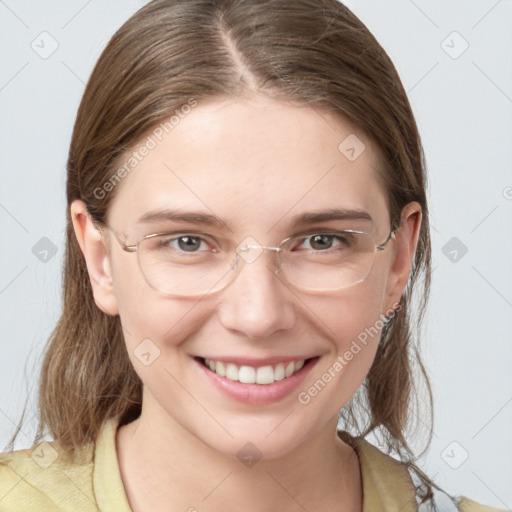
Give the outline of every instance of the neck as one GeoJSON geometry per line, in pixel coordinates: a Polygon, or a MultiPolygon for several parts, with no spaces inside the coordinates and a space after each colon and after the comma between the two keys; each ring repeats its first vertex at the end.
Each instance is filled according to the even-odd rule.
{"type": "Polygon", "coordinates": [[[341,511],[362,512],[362,488],[358,458],[354,450],[335,435],[337,417],[329,422],[322,431],[282,456],[271,459],[251,457],[251,449],[247,448],[248,457],[237,458],[220,453],[186,430],[167,415],[151,415],[144,408],[138,419],[118,429],[116,441],[120,470],[128,499],[133,512],[145,511],[234,512],[242,509],[246,512],[314,510],[323,509],[341,511]]]}

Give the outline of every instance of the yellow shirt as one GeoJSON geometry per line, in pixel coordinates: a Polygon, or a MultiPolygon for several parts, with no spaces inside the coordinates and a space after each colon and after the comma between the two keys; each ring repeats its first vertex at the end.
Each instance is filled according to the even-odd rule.
{"type": "MultiPolygon", "coordinates": [[[[42,443],[32,450],[25,449],[0,454],[0,512],[99,512],[131,512],[121,478],[117,457],[115,439],[117,421],[112,419],[105,422],[96,442],[89,444],[69,456],[55,441],[42,443]]],[[[364,498],[363,507],[365,512],[412,512],[418,510],[412,481],[407,469],[392,457],[382,452],[365,440],[356,440],[353,445],[360,461],[364,498]]],[[[503,510],[486,507],[462,496],[456,510],[463,512],[504,512],[503,510]]],[[[353,439],[341,433],[342,439],[346,441],[353,439]]]]}

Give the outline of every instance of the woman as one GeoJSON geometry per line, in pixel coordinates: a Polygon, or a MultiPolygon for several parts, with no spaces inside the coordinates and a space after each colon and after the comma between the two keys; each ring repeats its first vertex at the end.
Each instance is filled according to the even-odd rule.
{"type": "Polygon", "coordinates": [[[228,511],[241,510],[418,510],[493,510],[464,497],[434,496],[435,483],[417,467],[406,436],[416,363],[431,389],[412,340],[412,325],[420,321],[429,288],[430,244],[422,148],[411,109],[395,68],[368,30],[348,9],[334,0],[263,1],[154,0],[136,14],[112,37],[89,81],[77,116],[68,163],[68,217],[63,312],[46,351],[40,384],[38,436],[32,449],[1,454],[0,510],[228,511]],[[385,451],[380,451],[363,438],[372,431],[383,434],[385,451]],[[421,289],[423,300],[414,316],[410,299],[413,289],[421,289]],[[37,445],[47,428],[56,441],[37,445]],[[401,461],[386,454],[394,449],[401,461]]]}

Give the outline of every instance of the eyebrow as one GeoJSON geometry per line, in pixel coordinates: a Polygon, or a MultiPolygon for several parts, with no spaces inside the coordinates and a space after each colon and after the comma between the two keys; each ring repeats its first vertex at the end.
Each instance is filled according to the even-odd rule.
{"type": "MultiPolygon", "coordinates": [[[[177,210],[155,210],[144,213],[139,219],[137,223],[146,223],[166,221],[175,221],[208,226],[216,226],[222,228],[230,226],[214,215],[198,211],[185,212],[177,210]]],[[[366,211],[359,209],[343,209],[335,208],[331,209],[303,213],[293,216],[290,223],[292,228],[304,225],[337,220],[358,220],[373,221],[371,215],[366,211]]]]}
{"type": "Polygon", "coordinates": [[[226,224],[216,216],[211,214],[207,214],[202,212],[196,211],[185,212],[177,210],[155,210],[144,213],[139,219],[137,223],[147,223],[163,221],[177,221],[210,226],[226,227],[226,224]]]}
{"type": "Polygon", "coordinates": [[[335,208],[313,212],[308,212],[294,216],[291,221],[291,226],[296,226],[306,224],[311,224],[335,220],[360,220],[373,221],[371,215],[366,211],[359,209],[339,209],[335,208]]]}

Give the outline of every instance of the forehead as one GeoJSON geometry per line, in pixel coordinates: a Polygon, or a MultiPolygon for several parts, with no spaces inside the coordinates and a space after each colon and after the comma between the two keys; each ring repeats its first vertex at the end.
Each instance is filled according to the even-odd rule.
{"type": "Polygon", "coordinates": [[[323,111],[261,97],[248,99],[224,99],[200,103],[179,117],[171,129],[163,130],[161,125],[149,133],[121,160],[129,171],[117,186],[116,194],[109,208],[108,223],[128,232],[147,211],[162,209],[202,211],[217,216],[234,229],[268,230],[276,226],[285,230],[287,220],[300,213],[331,208],[358,209],[368,211],[374,220],[382,224],[388,220],[385,192],[377,175],[383,164],[373,143],[352,124],[323,111]]]}

